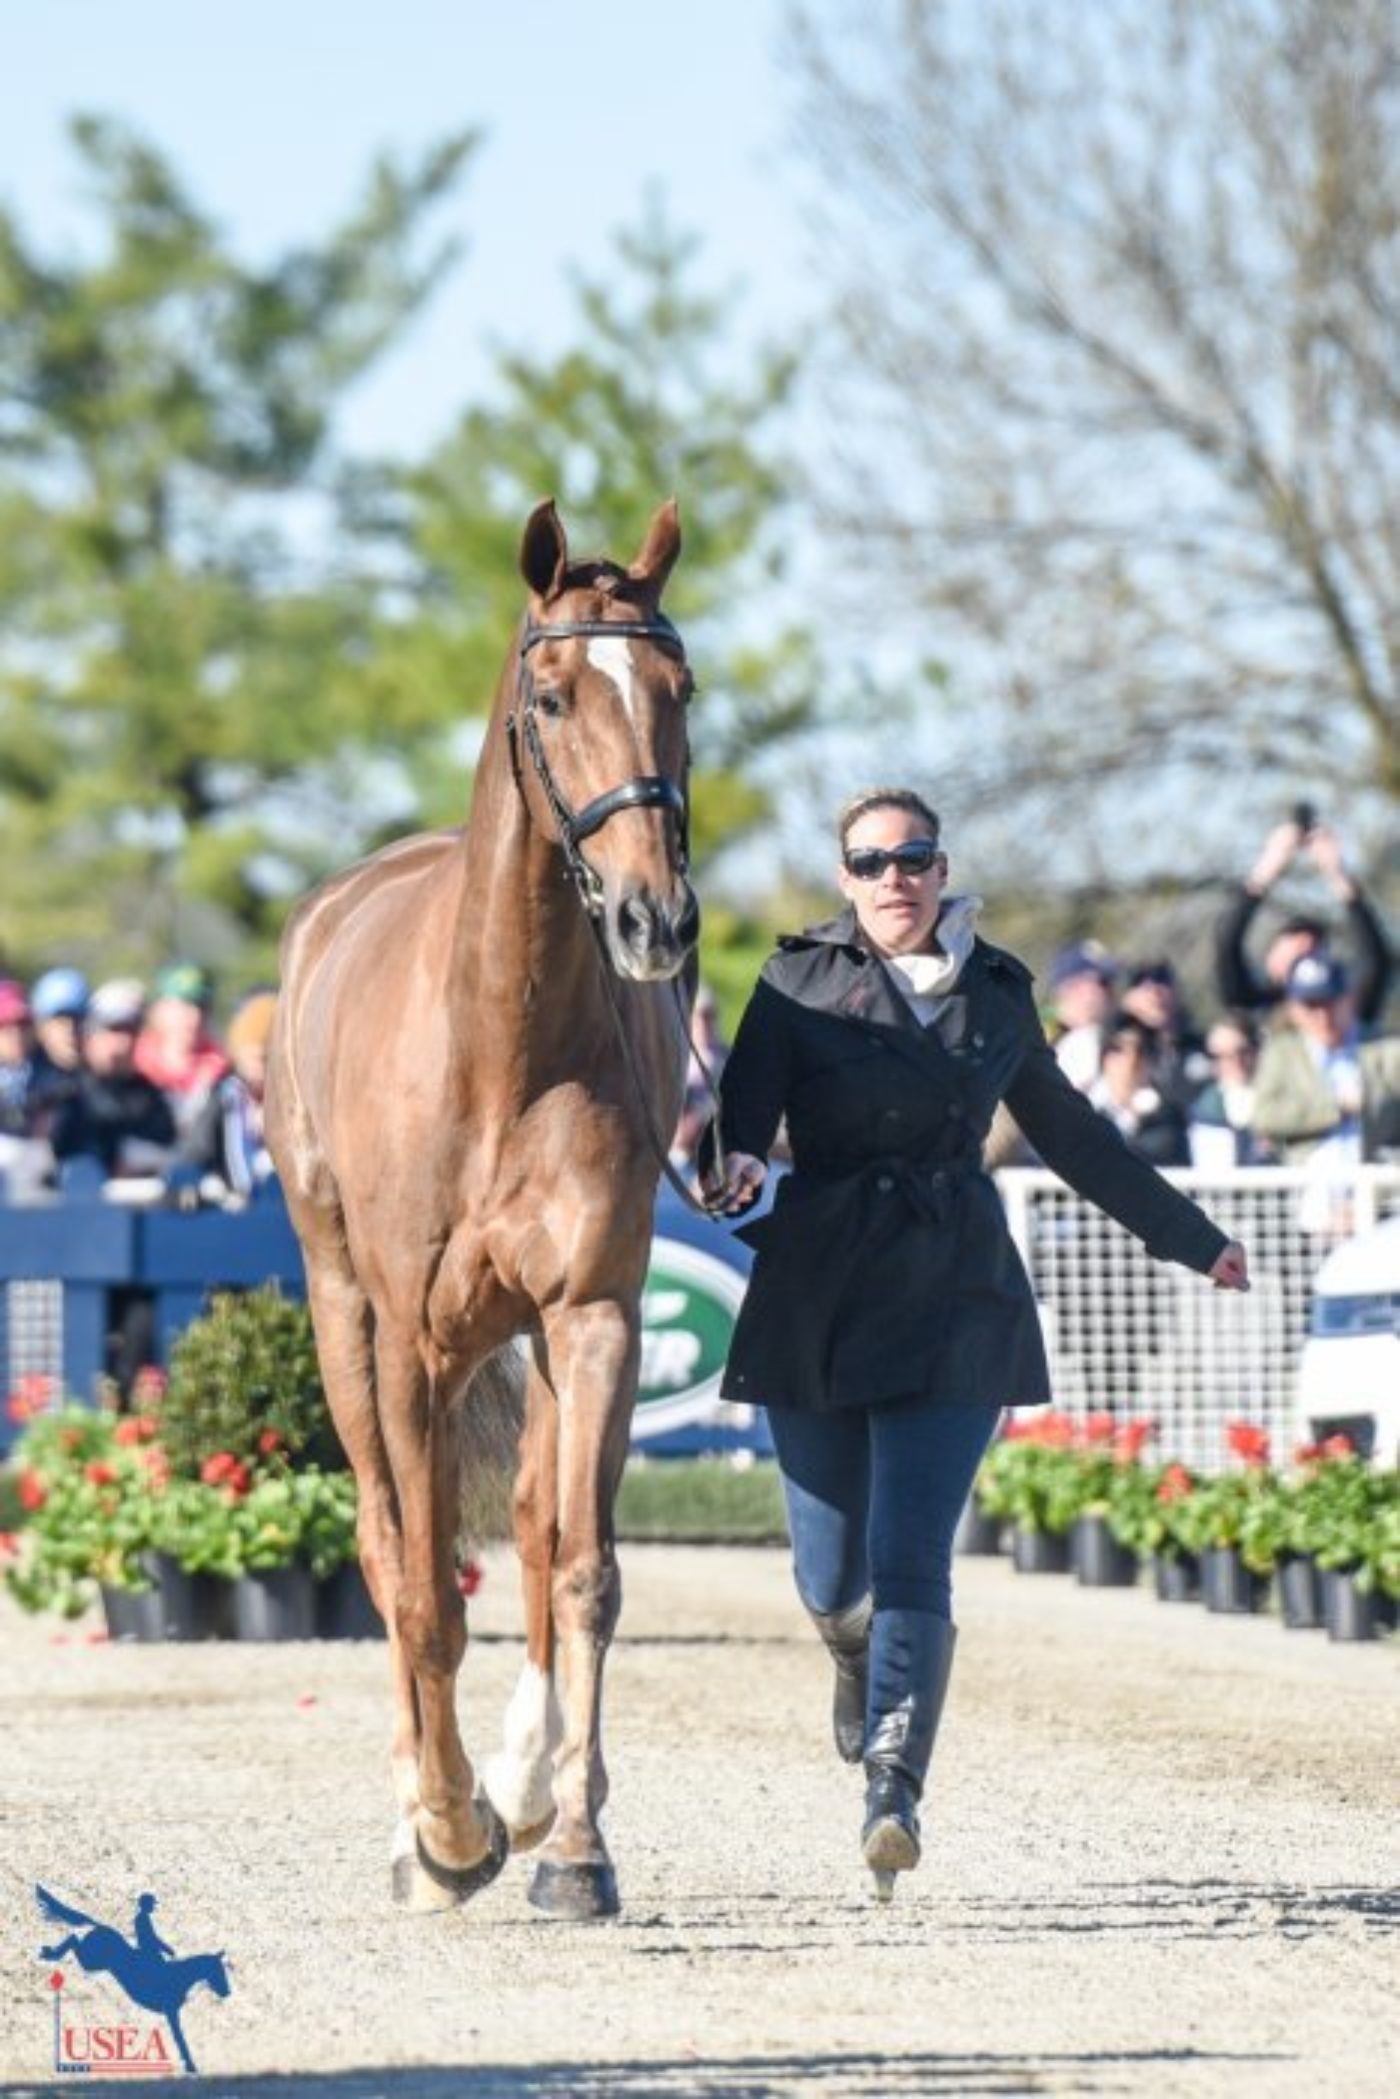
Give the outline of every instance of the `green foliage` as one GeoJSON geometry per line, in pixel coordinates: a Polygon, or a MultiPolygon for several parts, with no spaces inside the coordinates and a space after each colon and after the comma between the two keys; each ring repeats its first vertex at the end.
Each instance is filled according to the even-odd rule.
{"type": "Polygon", "coordinates": [[[1354,1456],[1325,1461],[1310,1468],[1292,1493],[1285,1545],[1290,1550],[1311,1555],[1323,1570],[1355,1570],[1360,1590],[1378,1589],[1388,1597],[1400,1596],[1400,1473],[1373,1471],[1354,1456]]]}
{"type": "Polygon", "coordinates": [[[185,1329],[171,1351],[169,1383],[160,1408],[160,1433],[174,1473],[191,1477],[221,1453],[249,1465],[277,1450],[295,1462],[317,1462],[330,1469],[344,1464],[326,1406],[309,1313],[303,1304],[284,1299],[274,1285],[244,1293],[220,1293],[212,1299],[209,1310],[185,1329]]]}
{"type": "Polygon", "coordinates": [[[975,1495],[984,1514],[1025,1528],[1062,1536],[1068,1532],[1085,1505],[1085,1478],[1077,1453],[1069,1447],[1057,1447],[1024,1438],[1001,1439],[988,1453],[978,1473],[975,1495]]]}
{"type": "Polygon", "coordinates": [[[768,1462],[740,1468],[720,1457],[686,1461],[634,1459],[626,1469],[616,1505],[616,1524],[619,1537],[641,1540],[680,1540],[694,1542],[780,1542],[788,1537],[784,1501],[777,1466],[768,1462]]]}
{"type": "Polygon", "coordinates": [[[26,1609],[76,1616],[90,1603],[95,1581],[122,1588],[143,1586],[142,1556],[154,1543],[158,1501],[154,1485],[163,1470],[145,1424],[79,1406],[64,1406],[31,1421],[15,1447],[14,1466],[23,1521],[17,1556],[6,1572],[7,1588],[26,1609]]]}
{"type": "Polygon", "coordinates": [[[450,191],[473,146],[465,134],[430,150],[416,168],[376,167],[358,207],[318,244],[289,251],[260,269],[242,266],[154,148],[111,122],[80,117],[71,132],[98,218],[98,254],[88,261],[43,256],[10,211],[0,210],[0,712],[0,813],[7,841],[6,947],[35,964],[61,951],[99,964],[145,966],[168,950],[193,905],[233,928],[249,947],[249,968],[266,967],[283,894],[341,855],[347,839],[307,823],[332,754],[396,746],[395,713],[371,714],[351,667],[370,645],[373,597],[344,561],[314,547],[334,526],[329,445],[339,399],[402,330],[450,261],[450,248],[422,251],[423,220],[450,191]]]}

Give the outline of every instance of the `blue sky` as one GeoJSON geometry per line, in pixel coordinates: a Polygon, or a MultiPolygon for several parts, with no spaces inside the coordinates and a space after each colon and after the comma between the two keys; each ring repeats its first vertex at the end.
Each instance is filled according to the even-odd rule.
{"type": "Polygon", "coordinates": [[[635,221],[648,183],[661,185],[676,224],[704,236],[700,272],[708,284],[746,283],[746,330],[781,337],[799,325],[804,299],[800,228],[784,131],[791,118],[777,54],[784,0],[706,0],[704,7],[624,0],[246,0],[224,9],[175,0],[0,0],[5,82],[0,91],[0,195],[46,248],[82,239],[82,190],[62,127],[74,110],[125,117],[168,154],[194,197],[251,259],[320,233],[350,204],[376,150],[411,151],[463,125],[480,126],[486,138],[456,198],[437,223],[462,234],[468,253],[405,344],[364,382],[349,405],[343,434],[353,447],[415,452],[439,434],[458,405],[485,383],[490,332],[545,352],[571,335],[567,267],[597,268],[617,227],[635,221]]]}

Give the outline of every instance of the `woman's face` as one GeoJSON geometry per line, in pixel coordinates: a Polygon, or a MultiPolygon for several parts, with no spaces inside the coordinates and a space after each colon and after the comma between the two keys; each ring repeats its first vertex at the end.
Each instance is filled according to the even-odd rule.
{"type": "MultiPolygon", "coordinates": [[[[874,879],[862,880],[851,874],[844,862],[838,872],[839,887],[854,907],[861,930],[880,953],[892,954],[911,953],[929,949],[947,879],[946,860],[939,853],[928,870],[920,874],[891,863],[874,879]]],[[[877,807],[862,814],[852,826],[845,843],[845,856],[873,848],[887,850],[912,841],[930,841],[929,825],[915,814],[896,807],[877,807]]]]}

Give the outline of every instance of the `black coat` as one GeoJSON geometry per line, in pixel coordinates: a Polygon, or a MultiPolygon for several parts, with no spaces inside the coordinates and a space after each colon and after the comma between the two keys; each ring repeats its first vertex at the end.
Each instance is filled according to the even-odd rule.
{"type": "Polygon", "coordinates": [[[981,1149],[997,1102],[1003,1099],[1047,1166],[1139,1237],[1153,1254],[1207,1273],[1228,1241],[1199,1209],[1138,1159],[1063,1075],[1043,1035],[1026,967],[1013,957],[978,940],[937,1022],[923,1029],[881,963],[859,940],[853,911],[782,943],[765,968],[740,1025],[720,1086],[723,1149],[766,1157],[785,1116],[794,1170],[779,1183],[773,1210],[739,1232],[757,1254],[721,1388],[727,1399],[827,1411],[923,1395],[949,1401],[1031,1405],[1049,1398],[1048,1371],[1035,1303],[996,1189],[981,1165],[981,1149]]]}

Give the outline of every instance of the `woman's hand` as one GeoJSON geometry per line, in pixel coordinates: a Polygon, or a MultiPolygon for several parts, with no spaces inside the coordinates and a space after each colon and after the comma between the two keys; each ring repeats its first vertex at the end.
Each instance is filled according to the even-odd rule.
{"type": "Polygon", "coordinates": [[[1232,1241],[1224,1248],[1208,1273],[1216,1288],[1239,1291],[1248,1291],[1251,1287],[1249,1277],[1246,1251],[1242,1244],[1232,1241]]]}
{"type": "Polygon", "coordinates": [[[724,1156],[722,1180],[709,1179],[705,1187],[706,1198],[711,1207],[722,1210],[727,1214],[734,1214],[748,1207],[756,1198],[763,1186],[767,1173],[765,1161],[741,1152],[729,1152],[724,1156]]]}

